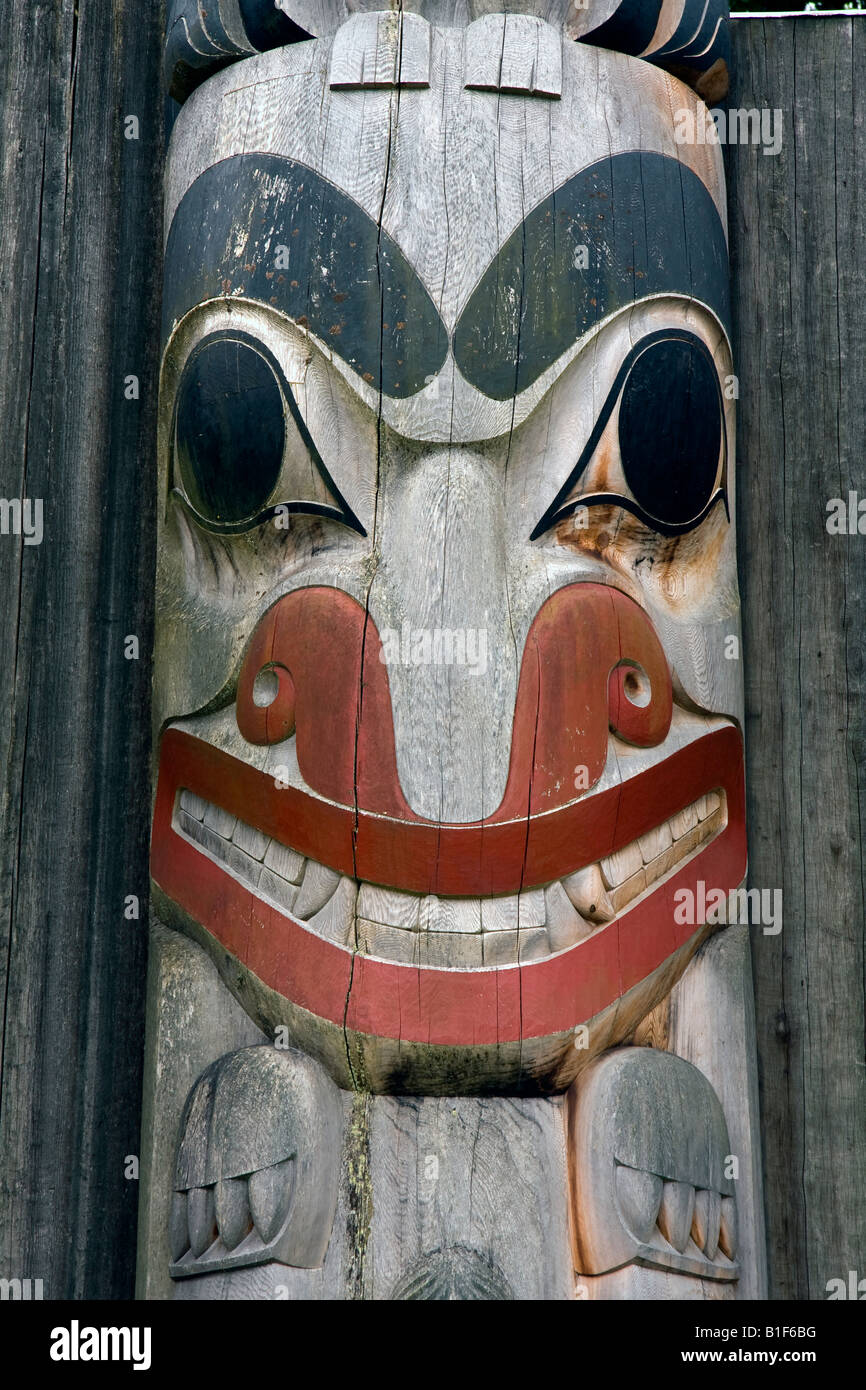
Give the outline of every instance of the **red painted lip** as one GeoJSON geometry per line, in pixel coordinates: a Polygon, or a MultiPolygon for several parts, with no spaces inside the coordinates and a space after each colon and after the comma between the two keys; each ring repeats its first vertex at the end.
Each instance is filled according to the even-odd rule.
{"type": "Polygon", "coordinates": [[[420,894],[479,897],[510,894],[559,879],[618,850],[659,825],[709,791],[722,786],[727,794],[729,825],[742,825],[743,763],[741,734],[731,725],[701,737],[629,780],[551,811],[516,820],[454,824],[387,817],[331,802],[296,787],[277,789],[273,778],[192,735],[171,727],[163,736],[153,838],[154,862],[164,864],[178,838],[170,826],[177,791],[185,787],[307,857],[357,880],[420,894]]]}
{"type": "Polygon", "coordinates": [[[675,922],[676,891],[694,887],[700,875],[707,885],[727,891],[740,885],[746,870],[743,753],[740,732],[732,726],[709,733],[628,782],[556,811],[515,824],[452,826],[391,820],[320,802],[294,789],[276,791],[271,778],[177,729],[164,734],[152,843],[152,874],[155,882],[233,955],[279,995],[320,1018],[359,1033],[436,1045],[476,1046],[559,1034],[594,1016],[648,976],[694,934],[695,925],[675,922]],[[353,877],[420,892],[482,896],[547,882],[616,850],[719,785],[726,791],[728,819],[725,829],[681,869],[628,912],[571,949],[521,965],[463,970],[396,964],[361,955],[316,936],[301,923],[272,908],[171,828],[177,789],[186,787],[293,847],[353,877]]]}

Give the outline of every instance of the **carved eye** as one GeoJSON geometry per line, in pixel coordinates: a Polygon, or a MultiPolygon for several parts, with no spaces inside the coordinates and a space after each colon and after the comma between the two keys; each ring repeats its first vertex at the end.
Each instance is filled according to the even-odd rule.
{"type": "Polygon", "coordinates": [[[715,363],[703,342],[687,330],[673,328],[650,334],[629,352],[616,376],[587,441],[562,487],[531,533],[530,540],[537,540],[580,506],[615,505],[636,516],[644,524],[666,537],[685,533],[701,523],[719,500],[727,504],[723,478],[718,479],[727,448],[722,396],[715,363]],[[618,431],[618,450],[608,450],[606,472],[600,476],[593,466],[608,425],[618,431]],[[618,403],[619,413],[615,425],[610,423],[618,403]]]}
{"type": "Polygon", "coordinates": [[[692,342],[670,338],[650,345],[634,362],[622,392],[618,428],[622,469],[630,492],[647,515],[669,525],[682,525],[700,514],[712,496],[719,467],[722,421],[717,374],[709,357],[692,342]]]}
{"type": "Polygon", "coordinates": [[[280,475],[285,444],[284,399],[273,369],[263,356],[247,343],[224,337],[204,344],[187,362],[178,394],[176,421],[176,457],[189,502],[204,519],[222,523],[239,522],[260,512],[270,499],[280,475]]]}

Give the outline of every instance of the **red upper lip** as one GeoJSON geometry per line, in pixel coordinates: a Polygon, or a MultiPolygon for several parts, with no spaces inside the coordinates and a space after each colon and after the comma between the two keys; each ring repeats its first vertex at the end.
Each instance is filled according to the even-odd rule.
{"type": "Polygon", "coordinates": [[[625,782],[551,811],[505,822],[489,820],[464,825],[397,819],[334,803],[295,787],[277,789],[273,778],[180,729],[169,728],[163,736],[153,838],[154,876],[171,851],[173,810],[177,791],[185,787],[304,855],[353,878],[414,893],[480,897],[512,893],[551,882],[611,854],[656,827],[712,789],[723,787],[728,801],[728,836],[744,840],[742,739],[733,725],[708,733],[625,782]]]}

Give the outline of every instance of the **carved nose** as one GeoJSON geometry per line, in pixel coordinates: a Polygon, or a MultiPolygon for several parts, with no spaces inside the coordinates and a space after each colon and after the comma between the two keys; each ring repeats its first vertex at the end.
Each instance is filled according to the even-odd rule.
{"type": "MultiPolygon", "coordinates": [[[[524,650],[514,710],[507,783],[492,820],[514,819],[559,808],[598,782],[607,761],[609,730],[633,746],[650,747],[664,741],[672,714],[672,688],[664,651],[645,612],[627,596],[607,586],[586,582],[563,588],[545,602],[532,624],[524,650]]],[[[239,678],[236,713],[240,732],[251,744],[277,744],[295,732],[299,768],[307,784],[322,797],[381,814],[420,819],[405,798],[398,773],[391,691],[379,633],[363,607],[339,589],[312,588],[286,595],[264,615],[249,647],[239,678]]]]}

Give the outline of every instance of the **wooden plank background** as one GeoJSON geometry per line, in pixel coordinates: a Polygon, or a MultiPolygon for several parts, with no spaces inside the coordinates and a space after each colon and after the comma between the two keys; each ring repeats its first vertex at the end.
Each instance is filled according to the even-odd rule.
{"type": "Polygon", "coordinates": [[[740,581],[744,600],[747,772],[751,884],[783,890],[784,926],[778,937],[752,933],[771,1297],[825,1299],[827,1280],[866,1270],[866,1059],[864,1052],[864,789],[866,785],[866,536],[828,535],[826,502],[856,488],[866,497],[866,107],[866,17],[805,17],[735,22],[733,106],[780,108],[785,122],[782,151],[774,158],[753,147],[729,150],[729,196],[735,324],[735,367],[741,382],[738,443],[740,581]]]}
{"type": "MultiPolygon", "coordinates": [[[[3,0],[0,87],[3,199],[0,214],[0,496],[43,498],[46,536],[38,548],[0,535],[2,841],[0,847],[2,1058],[0,1065],[0,1277],[43,1278],[45,1297],[126,1297],[132,1294],[137,1187],[124,1177],[124,1158],[138,1149],[144,985],[149,653],[152,615],[153,451],[160,251],[160,4],[3,0]],[[132,632],[141,642],[141,660],[124,660],[124,637],[132,632]],[[127,894],[141,896],[141,921],[123,920],[127,894]],[[124,115],[139,116],[140,140],[124,140],[124,115]],[[124,399],[124,377],[140,377],[140,400],[124,399]]],[[[737,364],[741,384],[738,479],[745,645],[752,884],[784,892],[784,931],[753,937],[772,1297],[826,1297],[826,1280],[866,1270],[866,1091],[861,773],[866,755],[864,684],[865,537],[827,535],[825,502],[866,484],[863,247],[866,243],[866,192],[860,192],[866,17],[737,20],[732,105],[782,109],[785,141],[776,158],[749,146],[728,151],[737,364]]]]}
{"type": "Polygon", "coordinates": [[[0,534],[0,757],[3,831],[0,846],[0,913],[4,970],[0,1107],[0,1276],[42,1278],[44,1298],[125,1296],[132,1292],[138,1184],[124,1177],[124,1158],[138,1153],[146,936],[149,710],[153,542],[153,452],[160,285],[160,166],[162,156],[159,5],[99,0],[4,0],[0,22],[0,129],[3,133],[0,215],[0,496],[43,498],[45,535],[39,547],[0,534]],[[141,920],[124,920],[124,898],[141,896],[141,920]],[[140,140],[124,139],[124,116],[138,115],[140,140]],[[124,659],[126,634],[140,639],[141,659],[124,659]],[[140,378],[140,399],[125,400],[124,377],[140,378]]]}

